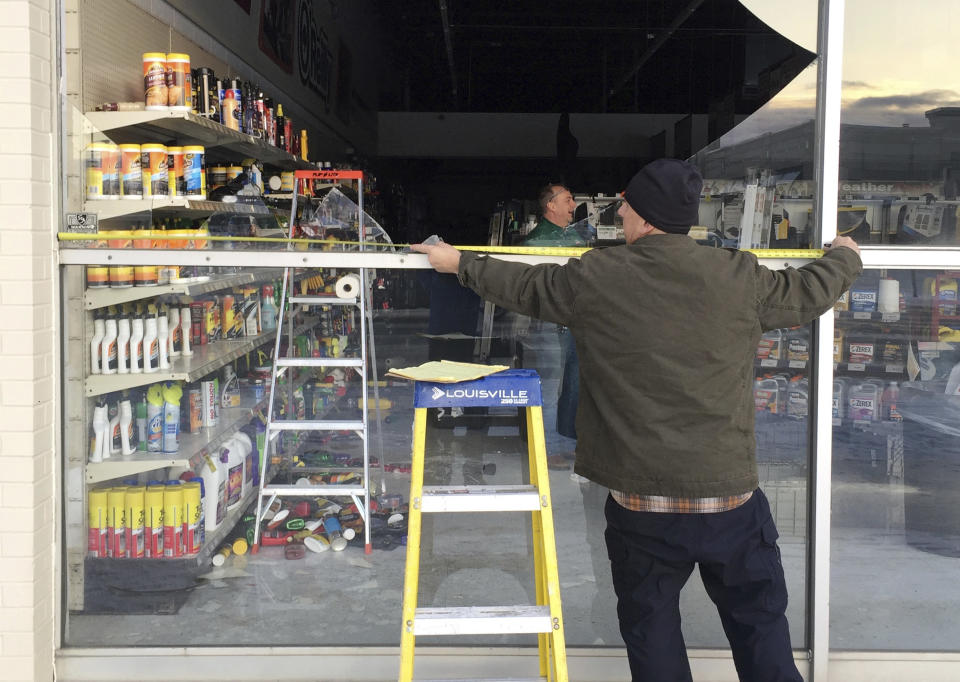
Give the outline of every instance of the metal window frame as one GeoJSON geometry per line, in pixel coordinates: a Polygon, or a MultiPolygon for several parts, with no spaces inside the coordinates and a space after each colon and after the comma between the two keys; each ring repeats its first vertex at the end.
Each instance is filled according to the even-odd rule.
{"type": "MultiPolygon", "coordinates": [[[[811,517],[812,542],[809,548],[807,618],[809,651],[797,651],[798,665],[808,680],[825,681],[832,676],[851,681],[894,682],[906,674],[934,682],[956,678],[960,654],[949,652],[830,652],[829,635],[830,526],[832,438],[829,394],[833,373],[830,353],[817,353],[815,372],[811,517]]],[[[249,668],[253,679],[284,674],[296,675],[343,665],[356,672],[357,649],[252,647],[76,648],[58,649],[56,653],[58,674],[65,679],[124,679],[130,669],[142,677],[145,660],[149,660],[152,679],[194,678],[202,667],[211,679],[239,679],[236,674],[249,668]]],[[[816,212],[823,242],[834,238],[837,197],[845,0],[818,0],[818,73],[815,166],[818,182],[816,212]]],[[[104,250],[63,248],[56,255],[59,265],[110,264],[161,264],[304,267],[352,267],[428,269],[426,257],[420,254],[335,252],[199,251],[193,252],[104,250]]],[[[944,269],[960,267],[960,248],[864,247],[862,256],[866,269],[944,269]]],[[[570,670],[580,679],[624,679],[625,663],[622,650],[569,649],[570,670]]],[[[535,655],[535,648],[462,648],[436,650],[437,665],[458,666],[466,654],[478,662],[478,673],[495,666],[497,660],[518,660],[535,655]]],[[[697,674],[713,679],[736,679],[729,651],[690,650],[691,664],[697,674]]],[[[397,647],[363,647],[368,674],[395,673],[397,647]]],[[[816,323],[817,348],[831,348],[834,318],[829,312],[816,323]]],[[[502,256],[507,260],[530,263],[565,262],[562,257],[502,256]]],[[[769,267],[800,266],[802,261],[764,260],[769,267]]],[[[63,14],[62,0],[58,0],[59,15],[63,14]]],[[[359,676],[351,679],[381,679],[359,676]]],[[[53,87],[63,88],[62,80],[53,87]]]]}

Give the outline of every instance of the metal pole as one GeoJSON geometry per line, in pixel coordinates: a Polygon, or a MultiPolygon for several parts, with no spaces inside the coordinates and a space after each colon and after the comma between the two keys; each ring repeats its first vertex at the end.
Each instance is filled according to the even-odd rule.
{"type": "MultiPolygon", "coordinates": [[[[817,338],[813,381],[814,406],[812,475],[813,493],[810,501],[811,513],[812,544],[809,548],[808,580],[810,605],[808,627],[811,656],[810,681],[823,682],[829,679],[829,628],[832,450],[832,386],[833,374],[832,349],[834,330],[834,318],[831,310],[815,323],[814,332],[817,338]]],[[[814,167],[818,192],[815,198],[815,213],[822,243],[829,243],[836,235],[843,50],[844,0],[819,0],[818,29],[818,69],[814,167]]]]}

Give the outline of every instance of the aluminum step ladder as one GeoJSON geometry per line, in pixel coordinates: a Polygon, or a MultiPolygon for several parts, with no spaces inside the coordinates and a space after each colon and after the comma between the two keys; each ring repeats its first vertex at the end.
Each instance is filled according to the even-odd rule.
{"type": "Polygon", "coordinates": [[[539,377],[533,370],[515,369],[500,372],[478,380],[452,383],[415,382],[412,467],[402,614],[401,655],[399,682],[413,681],[415,639],[416,635],[453,635],[538,633],[539,676],[531,679],[568,682],[554,529],[542,415],[542,400],[539,377]],[[532,519],[536,598],[535,605],[426,608],[417,607],[420,563],[422,513],[530,512],[532,519]],[[529,485],[424,486],[424,453],[428,407],[489,407],[514,406],[525,410],[530,478],[529,485]]]}
{"type": "MultiPolygon", "coordinates": [[[[270,382],[263,464],[261,472],[252,553],[259,551],[262,523],[274,502],[282,497],[351,497],[364,523],[365,554],[371,553],[370,526],[370,472],[368,415],[369,411],[367,370],[368,336],[372,352],[373,329],[367,273],[364,268],[338,271],[356,273],[360,283],[355,298],[309,295],[297,295],[293,268],[284,268],[280,303],[277,316],[277,328],[270,382]],[[362,481],[351,484],[272,484],[273,474],[270,470],[271,453],[277,453],[284,431],[297,432],[354,431],[362,440],[362,481]],[[273,413],[277,404],[278,379],[292,368],[338,368],[354,369],[359,374],[362,395],[360,404],[361,418],[349,420],[324,420],[276,419],[273,413]],[[288,354],[294,351],[294,335],[293,318],[298,306],[353,306],[359,308],[361,337],[359,357],[347,358],[280,356],[283,323],[287,322],[289,333],[288,354]]],[[[328,170],[296,171],[288,236],[293,239],[297,213],[297,198],[304,181],[323,180],[327,181],[356,180],[358,184],[358,233],[359,249],[364,250],[365,240],[363,201],[363,172],[354,170],[328,170]]],[[[379,395],[374,356],[373,381],[376,405],[379,415],[379,395]]],[[[292,394],[292,380],[286,383],[292,394]]],[[[293,249],[293,243],[287,243],[288,250],[293,249]]]]}

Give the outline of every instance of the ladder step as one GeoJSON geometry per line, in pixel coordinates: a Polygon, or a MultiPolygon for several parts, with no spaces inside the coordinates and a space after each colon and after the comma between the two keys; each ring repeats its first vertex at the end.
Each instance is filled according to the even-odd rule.
{"type": "Polygon", "coordinates": [[[320,431],[341,430],[364,431],[364,421],[353,420],[312,421],[308,420],[279,420],[277,421],[272,421],[269,426],[270,431],[320,431]]]}
{"type": "Polygon", "coordinates": [[[264,487],[263,492],[264,496],[272,495],[294,497],[298,496],[305,497],[317,494],[351,496],[363,496],[365,493],[365,487],[353,485],[349,486],[327,485],[299,485],[292,484],[288,485],[272,485],[264,487]]]}
{"type": "Polygon", "coordinates": [[[529,633],[548,633],[554,631],[549,606],[520,605],[518,606],[500,606],[420,608],[416,609],[414,618],[413,631],[415,635],[461,635],[484,634],[529,633]]]}
{"type": "Polygon", "coordinates": [[[421,511],[425,513],[432,512],[477,512],[500,511],[536,511],[541,509],[541,500],[537,488],[532,485],[502,485],[500,486],[424,486],[421,501],[421,511]]]}
{"type": "Polygon", "coordinates": [[[550,682],[549,678],[540,676],[531,678],[467,678],[445,679],[418,680],[415,682],[550,682]]]}
{"type": "Polygon", "coordinates": [[[341,298],[330,296],[294,296],[287,299],[290,303],[312,305],[356,305],[358,302],[358,298],[341,298]]]}
{"type": "Polygon", "coordinates": [[[344,358],[314,357],[305,358],[297,357],[287,357],[276,360],[277,367],[361,367],[364,363],[363,358],[344,358]]]}

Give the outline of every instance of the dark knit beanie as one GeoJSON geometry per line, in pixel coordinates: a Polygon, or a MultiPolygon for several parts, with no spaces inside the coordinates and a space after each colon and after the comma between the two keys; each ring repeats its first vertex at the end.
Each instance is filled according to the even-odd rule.
{"type": "Polygon", "coordinates": [[[676,159],[659,159],[644,166],[630,181],[623,195],[625,200],[637,214],[655,227],[667,233],[686,234],[691,226],[699,221],[698,209],[703,182],[699,171],[692,164],[676,159]]]}

